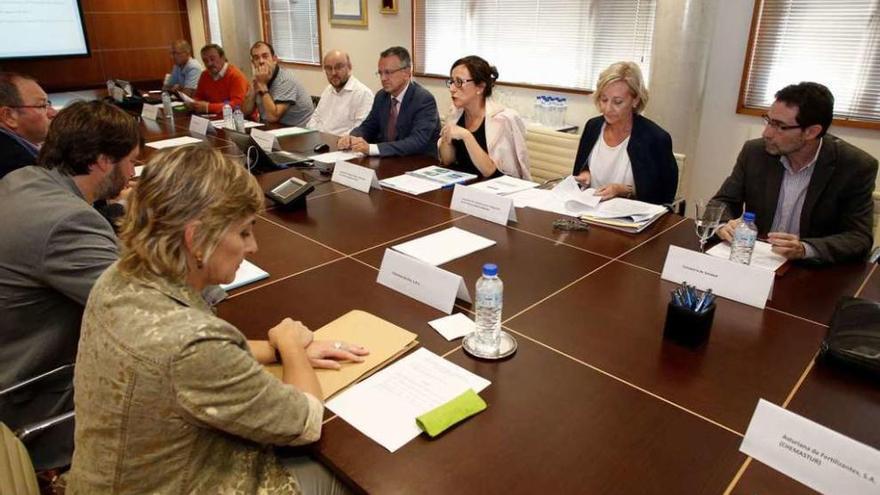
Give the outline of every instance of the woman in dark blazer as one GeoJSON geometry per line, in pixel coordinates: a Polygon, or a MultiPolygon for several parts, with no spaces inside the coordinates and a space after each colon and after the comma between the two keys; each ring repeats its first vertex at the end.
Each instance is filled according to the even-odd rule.
{"type": "Polygon", "coordinates": [[[655,204],[667,204],[673,201],[677,187],[678,169],[672,150],[671,136],[654,122],[640,115],[647,103],[648,96],[639,67],[633,62],[616,62],[601,73],[594,96],[596,106],[602,114],[587,121],[579,146],[572,173],[577,180],[596,189],[596,193],[606,200],[615,197],[628,197],[655,204]]]}

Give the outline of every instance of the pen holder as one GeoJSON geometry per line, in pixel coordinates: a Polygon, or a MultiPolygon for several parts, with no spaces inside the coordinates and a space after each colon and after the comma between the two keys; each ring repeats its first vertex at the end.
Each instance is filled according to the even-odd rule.
{"type": "Polygon", "coordinates": [[[667,313],[664,328],[664,337],[682,344],[690,346],[696,346],[704,342],[708,337],[713,321],[715,310],[715,306],[714,302],[706,311],[698,313],[688,308],[682,307],[668,302],[667,313]]]}

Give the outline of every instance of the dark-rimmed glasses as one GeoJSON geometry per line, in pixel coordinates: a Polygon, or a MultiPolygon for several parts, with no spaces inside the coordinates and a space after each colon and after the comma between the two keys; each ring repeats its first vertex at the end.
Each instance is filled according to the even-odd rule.
{"type": "Polygon", "coordinates": [[[765,123],[765,125],[770,127],[777,131],[784,131],[792,129],[801,128],[802,126],[798,124],[786,124],[780,121],[770,118],[768,114],[763,114],[762,117],[765,123]]]}
{"type": "Polygon", "coordinates": [[[455,78],[457,79],[447,79],[445,82],[447,88],[451,88],[453,85],[460,90],[465,83],[474,81],[474,79],[461,79],[455,78]]]}
{"type": "Polygon", "coordinates": [[[398,67],[400,68],[389,70],[380,70],[375,73],[379,78],[384,77],[382,76],[388,77],[395,73],[409,68],[407,67],[398,67]]]}

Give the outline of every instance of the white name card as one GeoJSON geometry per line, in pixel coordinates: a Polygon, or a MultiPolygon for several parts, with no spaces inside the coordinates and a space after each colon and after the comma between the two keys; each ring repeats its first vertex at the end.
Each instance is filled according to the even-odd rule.
{"type": "Polygon", "coordinates": [[[740,447],[740,451],[821,493],[837,493],[855,495],[880,494],[880,451],[863,444],[769,402],[760,399],[740,447]]]}
{"type": "Polygon", "coordinates": [[[142,109],[141,117],[147,119],[155,121],[158,120],[159,113],[161,109],[160,105],[155,105],[144,103],[142,109]]]}
{"type": "Polygon", "coordinates": [[[254,128],[251,131],[250,135],[254,140],[265,152],[269,153],[276,149],[280,148],[275,135],[271,133],[254,128]]]}
{"type": "Polygon", "coordinates": [[[448,314],[452,312],[456,297],[471,303],[471,298],[462,277],[419,260],[390,249],[386,249],[376,282],[448,314]]]}
{"type": "Polygon", "coordinates": [[[381,189],[375,171],[370,168],[357,165],[344,161],[337,161],[332,176],[331,181],[368,194],[371,188],[381,189]]]}
{"type": "Polygon", "coordinates": [[[512,198],[500,196],[476,188],[455,184],[450,209],[503,225],[507,225],[508,221],[517,222],[515,209],[512,198]]]}
{"type": "Polygon", "coordinates": [[[209,131],[213,128],[210,122],[207,118],[200,117],[196,115],[192,115],[191,117],[189,129],[192,132],[201,135],[207,135],[209,131]]]}
{"type": "Polygon", "coordinates": [[[772,289],[774,280],[774,272],[753,266],[733,262],[676,246],[670,246],[661,276],[662,279],[676,283],[686,282],[704,291],[710,288],[717,295],[759,308],[763,309],[772,289]]]}

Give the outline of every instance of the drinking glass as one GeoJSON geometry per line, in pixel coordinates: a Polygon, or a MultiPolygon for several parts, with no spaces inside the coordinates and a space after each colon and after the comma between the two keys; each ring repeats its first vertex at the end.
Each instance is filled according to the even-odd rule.
{"type": "Polygon", "coordinates": [[[698,200],[696,203],[696,216],[695,218],[696,232],[700,242],[700,252],[704,252],[706,242],[714,235],[721,226],[721,222],[725,209],[725,205],[721,202],[710,200],[698,200]]]}

